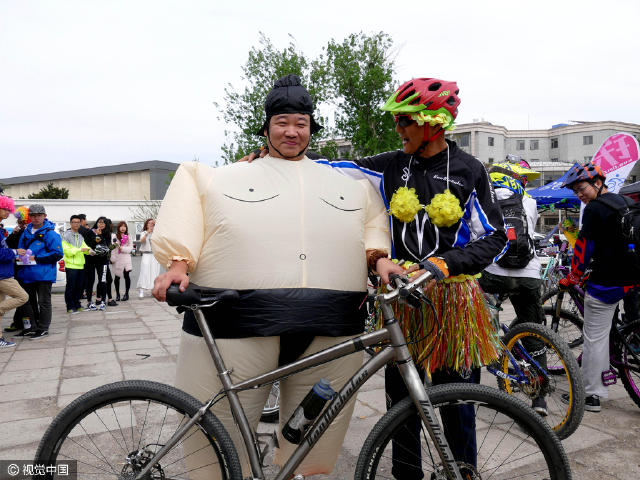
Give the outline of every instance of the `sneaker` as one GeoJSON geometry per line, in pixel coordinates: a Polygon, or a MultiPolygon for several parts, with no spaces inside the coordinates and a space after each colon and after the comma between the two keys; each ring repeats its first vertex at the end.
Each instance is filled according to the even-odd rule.
{"type": "Polygon", "coordinates": [[[585,410],[593,412],[600,412],[601,408],[600,399],[598,395],[590,395],[585,398],[585,410]]]}
{"type": "Polygon", "coordinates": [[[139,298],[142,298],[140,299],[144,298],[144,290],[140,289],[139,292],[139,298]]]}
{"type": "Polygon", "coordinates": [[[535,412],[544,417],[548,415],[547,404],[544,398],[542,397],[538,397],[533,399],[532,403],[532,407],[535,412]]]}
{"type": "MultiPolygon", "coordinates": [[[[600,399],[598,395],[590,395],[585,397],[585,407],[584,407],[586,411],[597,412],[601,411],[600,399]]],[[[566,404],[570,403],[569,402],[569,394],[561,394],[561,401],[566,404]]]]}
{"type": "Polygon", "coordinates": [[[4,328],[4,332],[11,333],[11,332],[15,332],[21,330],[21,328],[13,324],[9,326],[4,328]]]}
{"type": "Polygon", "coordinates": [[[101,302],[99,306],[98,307],[97,306],[98,310],[102,311],[106,310],[106,306],[104,302],[101,302]]]}
{"type": "Polygon", "coordinates": [[[39,329],[35,331],[34,334],[29,337],[31,339],[29,340],[39,339],[44,337],[48,335],[48,330],[43,330],[39,329]]]}
{"type": "Polygon", "coordinates": [[[125,293],[123,297],[122,296],[122,301],[127,301],[129,300],[129,296],[128,293],[125,293]]]}
{"type": "Polygon", "coordinates": [[[29,329],[25,329],[14,336],[17,337],[28,337],[32,336],[35,332],[35,330],[29,329]]]}
{"type": "Polygon", "coordinates": [[[117,302],[112,299],[108,301],[107,305],[110,306],[117,306],[118,304],[117,302]]]}
{"type": "Polygon", "coordinates": [[[76,313],[78,313],[86,310],[84,309],[86,308],[80,307],[79,306],[76,310],[75,309],[76,313]]]}
{"type": "Polygon", "coordinates": [[[96,305],[93,303],[91,303],[87,305],[87,309],[92,311],[96,311],[97,309],[96,305]]]}
{"type": "Polygon", "coordinates": [[[69,314],[74,313],[74,310],[72,309],[67,309],[67,313],[69,314]]]}
{"type": "Polygon", "coordinates": [[[2,337],[0,337],[0,348],[5,348],[14,347],[16,344],[13,342],[6,340],[2,337]]]}

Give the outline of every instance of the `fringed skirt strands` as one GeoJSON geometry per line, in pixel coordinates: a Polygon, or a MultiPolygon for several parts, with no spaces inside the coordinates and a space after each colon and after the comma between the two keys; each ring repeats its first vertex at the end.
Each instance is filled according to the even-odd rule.
{"type": "Polygon", "coordinates": [[[435,284],[425,295],[433,302],[437,317],[437,321],[430,306],[423,303],[419,310],[403,304],[394,304],[394,311],[407,340],[409,349],[416,364],[429,372],[441,369],[450,369],[460,371],[487,365],[498,358],[500,341],[498,334],[491,321],[491,317],[484,298],[483,292],[475,277],[466,275],[454,276],[435,284]]]}

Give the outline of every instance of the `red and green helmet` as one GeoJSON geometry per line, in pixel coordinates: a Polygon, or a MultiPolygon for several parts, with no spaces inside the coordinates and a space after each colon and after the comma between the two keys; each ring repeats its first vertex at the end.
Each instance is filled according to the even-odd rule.
{"type": "Polygon", "coordinates": [[[408,115],[420,125],[427,123],[433,126],[440,124],[444,130],[452,130],[454,121],[457,116],[460,100],[458,96],[459,90],[456,83],[433,78],[415,78],[401,85],[387,101],[381,110],[388,111],[394,115],[408,115]]]}

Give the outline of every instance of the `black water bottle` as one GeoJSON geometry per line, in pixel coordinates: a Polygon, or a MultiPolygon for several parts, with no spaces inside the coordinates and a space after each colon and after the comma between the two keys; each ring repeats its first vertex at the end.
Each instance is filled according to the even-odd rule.
{"type": "Polygon", "coordinates": [[[312,388],[299,405],[282,429],[282,433],[285,439],[294,444],[299,444],[304,436],[306,430],[312,423],[322,410],[327,401],[332,398],[335,393],[331,387],[329,381],[325,379],[320,379],[312,388]]]}

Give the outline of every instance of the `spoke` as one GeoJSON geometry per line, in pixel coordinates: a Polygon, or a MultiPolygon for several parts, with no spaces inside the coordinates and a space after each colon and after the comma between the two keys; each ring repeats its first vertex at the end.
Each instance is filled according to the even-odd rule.
{"type": "MultiPolygon", "coordinates": [[[[124,433],[118,419],[113,403],[111,404],[110,405],[115,419],[121,434],[123,440],[125,451],[128,454],[126,447],[126,440],[124,434],[124,433]]],[[[131,428],[133,431],[133,424],[131,424],[131,428]]]]}
{"type": "Polygon", "coordinates": [[[147,418],[148,415],[151,402],[150,400],[147,400],[147,407],[145,411],[145,414],[143,423],[142,428],[140,432],[140,435],[137,449],[139,450],[142,442],[144,429],[145,429],[147,418]]]}

